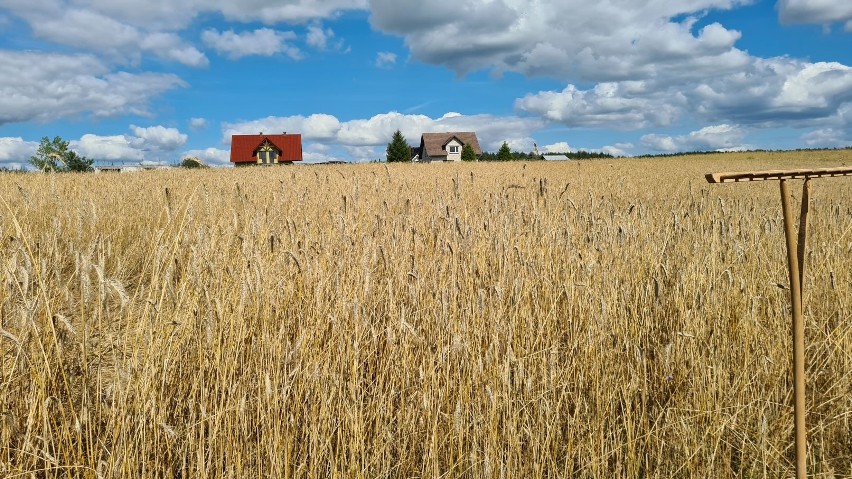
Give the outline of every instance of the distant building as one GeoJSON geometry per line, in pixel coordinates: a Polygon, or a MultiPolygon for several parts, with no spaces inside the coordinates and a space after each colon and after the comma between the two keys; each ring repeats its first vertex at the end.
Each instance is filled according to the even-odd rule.
{"type": "Polygon", "coordinates": [[[412,162],[418,162],[421,160],[422,156],[422,152],[420,147],[410,147],[410,158],[412,162]]]}
{"type": "Polygon", "coordinates": [[[549,161],[561,161],[570,160],[570,159],[567,155],[561,154],[544,154],[546,155],[542,155],[543,159],[549,161]]]}
{"type": "Polygon", "coordinates": [[[301,134],[270,134],[266,135],[262,133],[255,135],[232,135],[230,161],[236,166],[290,164],[295,161],[302,161],[302,149],[301,134]]]}
{"type": "Polygon", "coordinates": [[[112,161],[95,161],[92,166],[95,173],[101,173],[114,172],[127,173],[150,170],[167,169],[172,167],[164,163],[148,161],[136,162],[112,161]]]}
{"type": "Polygon", "coordinates": [[[446,161],[451,162],[461,161],[461,154],[462,150],[465,145],[470,145],[477,156],[481,155],[482,153],[478,140],[474,132],[446,132],[442,133],[423,133],[421,137],[421,142],[419,148],[412,148],[412,153],[414,161],[427,162],[442,162],[446,161]],[[414,157],[416,153],[420,157],[414,157]]]}

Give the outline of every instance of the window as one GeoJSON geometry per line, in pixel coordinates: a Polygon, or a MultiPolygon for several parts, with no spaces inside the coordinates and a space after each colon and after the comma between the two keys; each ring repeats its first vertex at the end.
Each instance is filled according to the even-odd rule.
{"type": "Polygon", "coordinates": [[[278,160],[279,152],[267,141],[258,149],[257,154],[257,164],[277,164],[278,160]]]}
{"type": "Polygon", "coordinates": [[[459,147],[454,145],[449,147],[449,153],[458,153],[459,151],[459,147]]]}

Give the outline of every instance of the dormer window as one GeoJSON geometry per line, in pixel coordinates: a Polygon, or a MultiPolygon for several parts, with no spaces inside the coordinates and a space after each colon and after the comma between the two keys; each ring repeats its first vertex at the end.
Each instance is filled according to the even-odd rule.
{"type": "Polygon", "coordinates": [[[455,145],[453,145],[449,147],[449,153],[458,153],[459,151],[459,147],[455,145]]]}
{"type": "Polygon", "coordinates": [[[279,151],[267,140],[260,146],[257,152],[257,164],[278,164],[279,151]]]}

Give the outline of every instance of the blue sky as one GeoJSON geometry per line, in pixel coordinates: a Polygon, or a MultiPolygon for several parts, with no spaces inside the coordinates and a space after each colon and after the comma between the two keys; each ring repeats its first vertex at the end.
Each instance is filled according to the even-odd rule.
{"type": "Polygon", "coordinates": [[[17,167],[25,163],[43,136],[62,136],[79,153],[97,160],[175,162],[190,154],[216,165],[228,165],[230,134],[285,131],[302,133],[306,161],[383,159],[385,146],[396,128],[414,145],[428,131],[476,131],[485,150],[495,151],[504,140],[517,150],[570,151],[581,149],[624,155],[698,150],[779,149],[852,146],[852,2],[813,0],[752,1],[742,0],[612,0],[596,2],[573,0],[148,0],[144,4],[131,0],[0,0],[0,166],[17,167]]]}

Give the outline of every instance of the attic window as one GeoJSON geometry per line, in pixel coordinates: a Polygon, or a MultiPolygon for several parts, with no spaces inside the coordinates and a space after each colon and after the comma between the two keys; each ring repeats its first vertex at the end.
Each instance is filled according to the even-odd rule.
{"type": "Polygon", "coordinates": [[[257,151],[257,164],[277,164],[278,162],[279,151],[267,140],[257,151]]]}
{"type": "Polygon", "coordinates": [[[455,145],[449,147],[449,153],[458,153],[459,151],[459,147],[455,145]]]}

